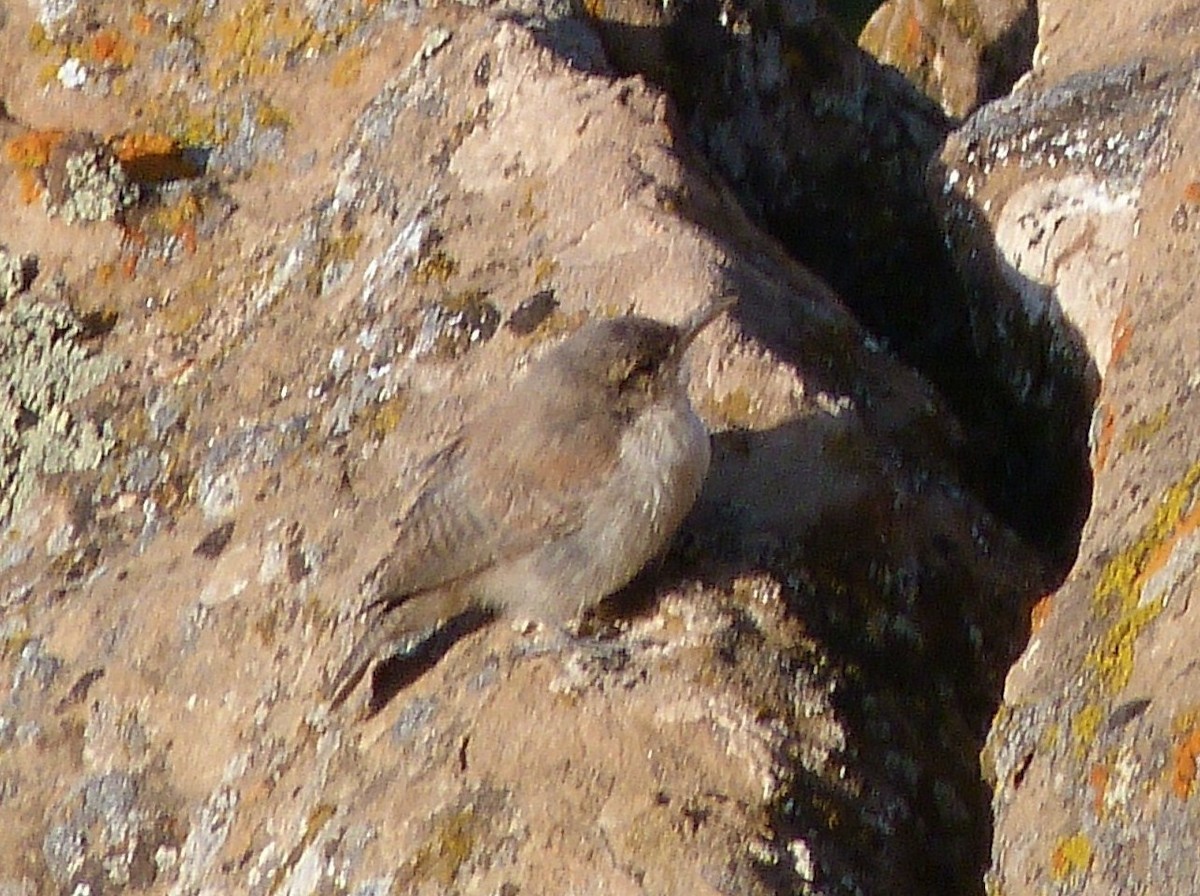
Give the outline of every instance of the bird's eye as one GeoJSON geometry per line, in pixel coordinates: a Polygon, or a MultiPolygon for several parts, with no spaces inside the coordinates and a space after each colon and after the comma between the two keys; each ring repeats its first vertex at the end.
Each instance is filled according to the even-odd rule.
{"type": "Polygon", "coordinates": [[[646,383],[654,377],[658,368],[658,364],[655,359],[645,356],[626,358],[622,365],[620,374],[614,378],[619,390],[625,392],[644,388],[646,383]]]}
{"type": "Polygon", "coordinates": [[[658,365],[655,359],[644,356],[637,359],[632,366],[629,375],[630,378],[641,376],[648,376],[653,375],[658,365]]]}

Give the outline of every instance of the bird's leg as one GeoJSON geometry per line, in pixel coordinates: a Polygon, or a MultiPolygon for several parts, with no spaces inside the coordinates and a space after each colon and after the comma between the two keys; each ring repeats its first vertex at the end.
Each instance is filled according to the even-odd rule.
{"type": "Polygon", "coordinates": [[[602,634],[581,634],[564,624],[542,626],[543,635],[536,642],[523,644],[516,649],[515,654],[518,659],[526,659],[549,655],[575,654],[598,662],[610,669],[621,669],[629,662],[632,649],[647,646],[649,642],[633,642],[622,636],[619,630],[611,627],[602,634]]]}

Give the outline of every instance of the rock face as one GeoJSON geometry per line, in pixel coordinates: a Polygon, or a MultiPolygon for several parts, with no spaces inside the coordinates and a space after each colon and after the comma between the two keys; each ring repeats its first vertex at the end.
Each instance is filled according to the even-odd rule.
{"type": "Polygon", "coordinates": [[[990,890],[1007,894],[1191,892],[1198,862],[1186,839],[1195,819],[1196,711],[1200,683],[1193,669],[1198,503],[1195,411],[1200,333],[1193,293],[1197,269],[1198,135],[1196,60],[1200,16],[1187,4],[1157,3],[1131,10],[1105,4],[1039,4],[1042,37],[1035,69],[1011,96],[981,111],[949,140],[933,180],[946,196],[945,212],[962,269],[972,286],[976,337],[1010,384],[1031,403],[1060,409],[1065,395],[1045,370],[1082,370],[1096,399],[1090,429],[1094,499],[1076,563],[1063,587],[1037,606],[1031,642],[1009,675],[984,758],[995,792],[990,890]]]}
{"type": "Polygon", "coordinates": [[[1028,0],[995,0],[988,2],[953,0],[887,0],[876,9],[859,36],[858,44],[877,59],[899,69],[914,84],[952,116],[960,118],[972,113],[983,103],[1004,95],[1018,78],[1029,69],[1036,40],[1037,4],[1028,0]]]}
{"type": "Polygon", "coordinates": [[[1181,44],[1141,68],[1054,47],[1046,22],[1070,34],[1071,10],[1043,9],[1042,69],[940,146],[953,122],[804,5],[33,4],[0,18],[0,891],[7,893],[1008,893],[1051,885],[1121,893],[1119,880],[1190,878],[1184,836],[1198,749],[1185,636],[1198,474],[1185,462],[1195,347],[1184,289],[1195,278],[1195,76],[1181,62],[1189,12],[1163,7],[1145,27],[1173,28],[1181,44]],[[386,551],[423,459],[449,439],[483,396],[586,319],[632,311],[678,321],[716,293],[739,297],[690,354],[693,402],[713,432],[714,468],[670,553],[584,625],[602,644],[566,643],[532,627],[465,622],[381,666],[352,704],[334,712],[319,698],[358,635],[365,580],[386,551]],[[1038,627],[989,731],[1012,659],[1026,644],[1031,608],[1060,578],[1085,473],[1071,447],[1083,446],[1091,399],[1098,495],[1078,563],[1062,592],[1035,604],[1038,627]],[[1064,446],[1051,472],[1028,476],[1010,445],[1064,446]],[[1011,495],[1059,496],[1044,539],[1011,495]],[[1101,139],[1108,165],[1067,155],[1101,139]],[[978,363],[979,378],[949,376],[958,358],[978,363]],[[1030,221],[1049,207],[1057,224],[1044,238],[1030,221]]]}

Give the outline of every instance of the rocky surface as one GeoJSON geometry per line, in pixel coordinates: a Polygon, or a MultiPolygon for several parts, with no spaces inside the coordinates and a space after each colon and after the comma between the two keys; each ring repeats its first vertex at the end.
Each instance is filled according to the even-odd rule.
{"type": "Polygon", "coordinates": [[[1122,881],[1189,879],[1187,827],[1197,754],[1186,634],[1197,482],[1186,405],[1197,384],[1186,291],[1195,278],[1195,89],[1187,5],[1161,4],[1130,27],[1174,29],[1154,61],[1081,57],[1073,9],[1041,6],[1039,67],[1021,89],[962,128],[804,4],[587,5],[583,19],[553,4],[484,8],[380,2],[228,5],[8,4],[0,18],[2,185],[0,668],[0,893],[983,893],[1064,890],[1121,892],[1122,881]],[[381,667],[351,705],[330,712],[319,693],[357,638],[364,580],[383,554],[421,459],[446,440],[479,400],[586,318],[634,311],[673,321],[726,290],[740,302],[692,351],[692,399],[714,433],[714,470],[670,554],[583,625],[600,643],[568,643],[533,626],[463,624],[381,667]],[[1091,447],[1097,502],[1065,588],[1047,598],[1078,538],[1091,403],[1099,395],[1091,447]],[[1046,239],[1029,222],[1048,209],[1057,222],[1046,239]]]}
{"type": "Polygon", "coordinates": [[[1034,635],[1009,677],[984,757],[994,788],[995,832],[988,886],[997,894],[1183,892],[1194,890],[1198,863],[1187,838],[1195,819],[1197,677],[1191,596],[1195,593],[1200,471],[1194,420],[1200,355],[1194,292],[1197,273],[1198,119],[1196,55],[1200,45],[1200,10],[1189,4],[1160,3],[1133,9],[1103,4],[1042,3],[1037,66],[1011,96],[985,109],[949,140],[933,182],[945,193],[948,230],[955,234],[960,265],[973,287],[977,338],[1014,389],[1032,403],[1060,409],[1071,399],[1045,371],[1074,368],[1085,373],[1095,491],[1076,563],[1063,587],[1036,607],[1034,635]],[[1029,326],[1048,336],[1038,362],[1030,355],[1029,326]]]}
{"type": "Polygon", "coordinates": [[[887,0],[876,9],[858,37],[859,45],[877,59],[895,67],[952,117],[963,118],[986,102],[1003,96],[1030,67],[1037,36],[1037,4],[1028,0],[993,0],[989,2],[963,2],[959,0],[887,0]]]}

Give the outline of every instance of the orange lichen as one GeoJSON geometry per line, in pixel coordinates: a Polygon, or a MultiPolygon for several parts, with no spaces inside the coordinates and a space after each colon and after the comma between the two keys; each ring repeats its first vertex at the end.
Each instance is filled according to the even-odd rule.
{"type": "Polygon", "coordinates": [[[18,169],[17,174],[20,201],[28,205],[35,201],[41,194],[43,188],[38,173],[48,162],[53,151],[66,136],[66,131],[50,129],[30,131],[7,141],[4,146],[5,158],[18,169]]]}
{"type": "Polygon", "coordinates": [[[36,174],[32,171],[26,170],[18,171],[19,198],[23,204],[29,205],[39,198],[42,192],[42,186],[36,174]]]}
{"type": "Polygon", "coordinates": [[[196,251],[197,245],[197,233],[193,224],[185,224],[176,230],[176,235],[180,240],[182,246],[187,253],[192,254],[196,251]]]}
{"type": "Polygon", "coordinates": [[[1132,340],[1133,331],[1132,320],[1132,312],[1129,304],[1124,304],[1120,309],[1112,327],[1111,340],[1110,366],[1117,364],[1126,353],[1132,340]]]}
{"type": "Polygon", "coordinates": [[[1194,728],[1177,740],[1172,757],[1172,778],[1171,785],[1173,793],[1181,800],[1189,799],[1194,789],[1197,770],[1197,761],[1200,756],[1200,728],[1194,728]]]}
{"type": "Polygon", "coordinates": [[[9,140],[5,145],[5,155],[9,162],[20,168],[29,169],[41,168],[47,164],[53,149],[67,136],[64,131],[51,129],[31,131],[9,140]]]}
{"type": "Polygon", "coordinates": [[[135,55],[135,46],[116,29],[104,28],[91,35],[82,48],[81,56],[90,62],[111,67],[127,68],[132,65],[135,55]]]}
{"type": "Polygon", "coordinates": [[[1053,605],[1053,594],[1046,594],[1041,597],[1033,606],[1030,612],[1030,622],[1031,634],[1036,634],[1044,625],[1051,613],[1053,605]]]}
{"type": "Polygon", "coordinates": [[[1089,773],[1089,784],[1093,792],[1093,810],[1098,817],[1102,816],[1104,811],[1106,789],[1111,776],[1111,769],[1107,763],[1098,763],[1093,765],[1089,773]]]}
{"type": "Polygon", "coordinates": [[[905,19],[903,28],[902,49],[902,56],[906,59],[913,59],[922,53],[924,41],[924,30],[921,23],[915,14],[910,13],[905,19]]]}
{"type": "Polygon", "coordinates": [[[1191,204],[1200,204],[1200,182],[1192,181],[1185,186],[1183,193],[1183,197],[1185,201],[1191,204]]]}
{"type": "Polygon", "coordinates": [[[1115,427],[1116,417],[1110,404],[1106,401],[1101,406],[1099,410],[1101,418],[1094,451],[1094,463],[1097,470],[1102,470],[1106,467],[1115,433],[1115,427]]]}
{"type": "Polygon", "coordinates": [[[150,154],[157,155],[163,155],[177,151],[178,147],[175,140],[165,135],[152,133],[130,133],[122,136],[115,141],[113,146],[114,152],[122,163],[127,163],[142,155],[150,154]]]}

